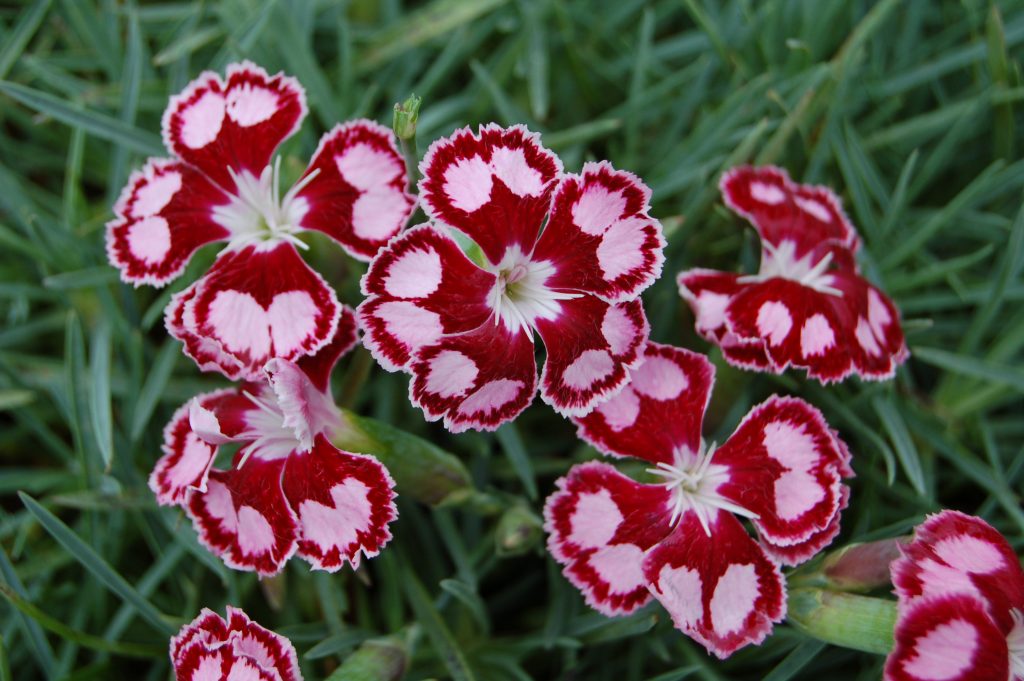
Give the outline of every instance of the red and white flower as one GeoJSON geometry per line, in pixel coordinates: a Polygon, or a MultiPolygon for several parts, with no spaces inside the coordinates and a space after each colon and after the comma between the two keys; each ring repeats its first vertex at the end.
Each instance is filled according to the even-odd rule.
{"type": "Polygon", "coordinates": [[[898,601],[898,617],[895,633],[895,646],[886,663],[885,681],[1024,681],[1024,575],[1019,560],[1004,537],[981,519],[953,511],[943,511],[928,518],[916,531],[914,540],[901,548],[903,556],[892,563],[891,570],[898,601]]]}
{"type": "Polygon", "coordinates": [[[288,639],[265,628],[250,619],[242,609],[227,606],[227,621],[211,610],[205,608],[199,617],[183,627],[170,643],[170,656],[177,681],[303,681],[294,647],[288,639]]]}
{"type": "Polygon", "coordinates": [[[608,455],[643,459],[656,482],[638,483],[602,461],[574,466],[545,504],[549,549],[592,607],[608,615],[627,614],[654,597],[664,605],[678,628],[723,659],[746,644],[761,642],[786,612],[785,587],[779,564],[795,565],[812,557],[835,537],[848,491],[841,478],[850,475],[848,451],[817,410],[799,399],[775,396],[753,409],[722,446],[707,445],[701,436],[702,421],[714,378],[713,367],[702,354],[649,342],[644,363],[632,371],[630,384],[620,393],[577,421],[580,436],[608,455]],[[750,520],[759,538],[751,538],[739,518],[750,520]]]}
{"type": "Polygon", "coordinates": [[[290,360],[316,352],[333,334],[341,308],[333,291],[321,277],[306,265],[295,249],[308,247],[297,236],[306,230],[324,232],[355,258],[368,261],[405,223],[414,208],[414,198],[405,192],[406,168],[391,131],[369,120],[357,120],[336,127],[323,136],[310,164],[296,184],[282,196],[279,189],[280,157],[271,162],[275,149],[298,129],[307,111],[304,91],[296,80],[282,74],[271,76],[250,61],[228,66],[226,79],[207,71],[172,99],[163,117],[163,140],[173,158],[151,159],[132,175],[114,208],[116,218],[107,224],[107,254],[125,282],[162,286],[178,276],[198,247],[216,241],[228,243],[210,272],[174,298],[167,312],[167,329],[186,344],[186,351],[204,369],[219,370],[230,378],[258,378],[264,363],[275,356],[290,360]]]}
{"type": "Polygon", "coordinates": [[[679,290],[695,312],[697,332],[720,346],[728,362],[745,368],[780,373],[790,366],[807,369],[808,375],[825,383],[842,380],[854,373],[871,380],[889,379],[908,355],[897,311],[891,300],[861,275],[854,256],[860,244],[856,231],[843,212],[838,197],[826,187],[795,184],[782,169],[770,166],[757,168],[743,166],[725,173],[720,184],[726,205],[750,221],[758,232],[762,245],[760,271],[753,276],[702,269],[683,271],[678,277],[679,290]]]}
{"type": "Polygon", "coordinates": [[[179,409],[165,430],[164,456],[159,460],[148,482],[162,505],[184,505],[203,543],[232,567],[272,576],[297,552],[317,569],[336,571],[347,562],[357,568],[363,556],[374,557],[392,537],[388,525],[397,517],[392,480],[386,468],[371,456],[341,451],[331,444],[330,438],[344,423],[329,393],[329,375],[337,359],[357,342],[354,313],[345,308],[335,336],[317,353],[294,362],[278,358],[266,363],[265,380],[201,395],[179,409]],[[225,471],[212,467],[220,445],[231,442],[242,444],[225,471]]]}
{"type": "Polygon", "coordinates": [[[430,419],[443,419],[449,430],[493,429],[516,416],[532,401],[537,389],[534,331],[543,339],[547,355],[541,379],[541,397],[563,415],[580,415],[620,389],[640,356],[649,330],[638,295],[660,275],[664,244],[660,223],[648,215],[650,191],[635,175],[614,169],[607,163],[587,163],[580,175],[563,173],[561,161],[522,126],[504,128],[488,124],[475,134],[466,127],[432,144],[421,164],[420,197],[433,222],[410,230],[396,238],[375,258],[361,284],[367,300],[358,308],[367,346],[385,369],[412,373],[411,397],[430,419]]]}

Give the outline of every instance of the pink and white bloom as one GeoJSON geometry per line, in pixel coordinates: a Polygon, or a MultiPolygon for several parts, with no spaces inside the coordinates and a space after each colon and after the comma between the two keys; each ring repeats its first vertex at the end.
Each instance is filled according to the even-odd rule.
{"type": "Polygon", "coordinates": [[[354,313],[345,308],[334,338],[314,355],[302,357],[296,362],[278,358],[266,363],[265,380],[200,395],[177,411],[165,430],[164,456],[159,460],[148,482],[162,505],[182,505],[190,516],[203,544],[234,568],[269,575],[277,573],[296,552],[316,568],[335,572],[347,562],[358,568],[362,556],[374,557],[392,537],[388,525],[397,517],[392,480],[386,468],[372,456],[342,451],[331,444],[331,436],[344,425],[329,392],[329,375],[338,358],[357,342],[354,313]],[[220,444],[240,443],[229,469],[213,468],[220,444]]]}
{"type": "Polygon", "coordinates": [[[703,269],[686,270],[678,275],[680,292],[694,310],[698,333],[720,346],[727,361],[743,368],[780,373],[790,366],[806,369],[809,376],[825,383],[842,380],[854,373],[868,380],[890,379],[908,354],[895,305],[887,296],[861,276],[854,256],[861,244],[855,230],[843,211],[838,197],[827,187],[795,184],[782,169],[771,166],[756,168],[744,166],[725,173],[720,184],[726,205],[750,221],[761,239],[761,262],[758,274],[746,275],[703,269]]]}
{"type": "Polygon", "coordinates": [[[332,337],[341,310],[331,286],[304,263],[295,247],[308,248],[298,235],[311,230],[325,233],[355,258],[368,261],[405,224],[414,207],[414,198],[406,193],[406,168],[391,131],[369,120],[357,120],[338,126],[325,134],[300,180],[282,196],[280,190],[281,158],[271,159],[277,147],[298,129],[307,112],[304,90],[295,79],[281,74],[270,76],[257,65],[247,62],[228,66],[226,79],[207,71],[172,98],[163,118],[163,140],[172,158],[152,158],[131,177],[114,208],[115,219],[107,224],[107,254],[125,282],[163,286],[178,276],[197,249],[210,242],[227,242],[212,270],[173,299],[167,313],[167,327],[204,370],[219,370],[230,378],[258,379],[264,363],[275,356],[290,360],[316,352],[332,337]]]}
{"type": "Polygon", "coordinates": [[[199,617],[183,627],[170,643],[170,656],[177,681],[303,681],[294,647],[288,639],[265,628],[250,619],[242,609],[227,606],[227,621],[205,607],[199,617]]]}
{"type": "Polygon", "coordinates": [[[549,550],[592,607],[610,616],[629,613],[655,596],[669,612],[676,626],[722,659],[746,644],[760,643],[786,613],[785,585],[779,565],[796,565],[812,557],[835,537],[848,491],[841,478],[851,475],[848,451],[815,408],[796,398],[774,396],[752,410],[722,446],[706,443],[701,436],[702,421],[714,379],[714,368],[702,354],[648,342],[644,363],[633,370],[628,387],[585,417],[575,419],[581,437],[608,455],[646,460],[653,482],[638,483],[602,461],[574,466],[545,504],[549,550]],[[753,540],[739,519],[750,521],[759,537],[753,540]]]}
{"type": "Polygon", "coordinates": [[[493,430],[525,409],[537,391],[534,333],[542,338],[548,355],[540,379],[541,397],[563,415],[581,415],[623,387],[629,370],[640,358],[649,329],[638,295],[660,275],[664,244],[660,223],[648,215],[650,191],[635,175],[614,169],[607,163],[587,163],[580,175],[564,173],[561,161],[525,128],[486,125],[475,134],[467,127],[433,143],[421,164],[420,198],[432,222],[411,229],[392,240],[375,258],[361,284],[367,298],[358,309],[367,347],[384,368],[413,374],[409,395],[431,420],[441,419],[453,433],[470,428],[493,430]]]}
{"type": "Polygon", "coordinates": [[[944,511],[928,518],[916,531],[914,540],[901,548],[903,555],[890,566],[898,600],[898,617],[895,633],[895,646],[886,663],[885,681],[1024,681],[1024,575],[1019,560],[1004,537],[981,519],[953,511],[944,511]]]}

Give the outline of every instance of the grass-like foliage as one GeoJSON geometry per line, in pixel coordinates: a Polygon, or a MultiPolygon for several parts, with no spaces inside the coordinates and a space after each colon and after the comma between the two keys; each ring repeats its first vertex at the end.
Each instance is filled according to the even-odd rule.
{"type": "MultiPolygon", "coordinates": [[[[879,679],[884,657],[826,645],[783,623],[767,641],[720,662],[677,631],[657,603],[615,620],[590,610],[544,549],[539,512],[557,477],[597,453],[577,440],[574,428],[540,402],[495,434],[450,434],[409,405],[406,375],[384,373],[362,349],[342,360],[333,393],[356,412],[420,436],[464,461],[476,489],[435,508],[400,493],[394,542],[357,572],[316,573],[297,560],[271,581],[229,569],[201,546],[181,510],[157,507],[145,481],[160,453],[161,429],[177,405],[226,381],[199,373],[161,326],[166,301],[213,261],[208,248],[168,290],[123,286],[103,253],[103,229],[130,171],[161,150],[158,120],[169,98],[200,72],[243,58],[296,76],[308,91],[311,119],[283,150],[285,172],[296,176],[325,128],[360,115],[390,123],[394,103],[420,95],[419,148],[467,123],[525,123],[576,172],[585,160],[606,159],[645,178],[668,241],[665,275],[643,295],[655,340],[712,353],[719,375],[705,435],[721,442],[750,407],[775,392],[799,395],[819,407],[852,448],[857,475],[837,545],[905,534],[927,514],[945,506],[982,516],[1022,549],[1021,475],[1024,470],[1024,160],[1023,1],[657,0],[203,1],[23,0],[0,7],[0,596],[0,680],[169,679],[168,638],[204,607],[242,606],[263,625],[292,638],[306,679],[324,679],[355,653],[341,679],[434,678],[486,681],[533,679],[642,680],[879,679]],[[822,386],[793,371],[776,378],[732,369],[694,333],[692,315],[677,293],[674,274],[691,266],[756,269],[756,237],[721,201],[716,182],[723,171],[741,162],[781,164],[799,181],[834,186],[863,238],[862,267],[901,308],[911,357],[892,382],[822,386]]],[[[313,262],[350,306],[358,303],[361,265],[315,240],[313,262]]]]}

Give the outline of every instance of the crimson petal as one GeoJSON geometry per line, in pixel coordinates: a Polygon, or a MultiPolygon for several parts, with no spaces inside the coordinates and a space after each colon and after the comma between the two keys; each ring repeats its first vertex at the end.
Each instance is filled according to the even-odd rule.
{"type": "Polygon", "coordinates": [[[634,298],[660,276],[665,244],[660,223],[648,215],[650,190],[641,180],[631,173],[615,170],[608,162],[584,164],[582,175],[568,175],[559,183],[553,199],[551,214],[532,256],[532,260],[551,262],[555,271],[544,284],[552,289],[590,292],[612,303],[634,298]]]}
{"type": "Polygon", "coordinates": [[[713,518],[708,537],[694,512],[685,512],[673,532],[648,552],[643,564],[644,573],[651,584],[651,592],[670,613],[676,627],[702,644],[707,650],[724,659],[743,646],[760,643],[784,617],[786,611],[785,584],[778,566],[748,534],[733,514],[719,511],[713,518]]]}
{"type": "Polygon", "coordinates": [[[638,457],[653,462],[674,463],[674,454],[679,447],[695,453],[700,449],[702,421],[714,380],[714,368],[703,355],[675,347],[648,342],[643,363],[630,372],[630,383],[614,397],[600,404],[589,415],[575,419],[580,437],[607,454],[638,457]]]}
{"type": "Polygon", "coordinates": [[[133,173],[114,207],[115,219],[107,223],[106,246],[109,263],[120,270],[123,281],[135,284],[164,285],[178,276],[196,250],[205,244],[229,238],[230,233],[213,218],[213,208],[230,202],[229,197],[199,172],[180,161],[164,159],[150,159],[142,169],[133,173]]]}
{"type": "Polygon", "coordinates": [[[504,128],[491,124],[479,128],[476,135],[467,127],[432,143],[420,165],[421,179],[419,190],[425,211],[437,221],[460,230],[476,242],[493,265],[500,263],[508,249],[517,247],[521,253],[528,254],[532,251],[549,208],[555,178],[562,173],[561,160],[540,144],[539,136],[520,125],[504,128]]]}
{"type": "Polygon", "coordinates": [[[309,451],[295,453],[289,459],[283,479],[284,492],[298,520],[300,531],[298,552],[318,569],[337,571],[347,562],[358,569],[362,556],[374,557],[392,537],[388,526],[397,516],[394,500],[393,481],[385,468],[373,457],[337,450],[323,435],[319,435],[309,451]]]}
{"type": "Polygon", "coordinates": [[[296,195],[308,201],[309,207],[300,223],[302,227],[323,232],[339,243],[352,256],[361,260],[369,260],[402,228],[415,207],[415,198],[406,192],[407,180],[405,162],[397,147],[392,131],[372,121],[361,119],[336,126],[322,138],[305,174],[317,173],[296,195]]]}
{"type": "Polygon", "coordinates": [[[628,614],[649,600],[648,581],[641,570],[644,553],[669,533],[669,493],[661,486],[639,484],[617,472],[614,468],[604,463],[591,462],[573,467],[567,476],[558,480],[558,490],[547,499],[544,511],[549,551],[564,566],[563,573],[583,594],[588,604],[606,615],[628,614]]]}
{"type": "Polygon", "coordinates": [[[228,192],[237,188],[231,173],[245,171],[258,178],[280,143],[296,131],[307,112],[304,89],[294,78],[279,73],[272,77],[262,68],[248,61],[228,66],[226,83],[214,72],[205,72],[172,99],[163,117],[163,137],[166,147],[183,160],[199,169],[228,192]]]}

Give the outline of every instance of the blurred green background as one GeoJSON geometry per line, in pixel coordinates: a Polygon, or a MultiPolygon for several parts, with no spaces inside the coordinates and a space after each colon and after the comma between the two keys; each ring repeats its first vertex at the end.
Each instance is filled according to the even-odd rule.
{"type": "MultiPolygon", "coordinates": [[[[298,174],[323,131],[342,120],[364,115],[389,124],[393,105],[413,92],[423,98],[418,148],[466,123],[525,123],[575,171],[586,159],[606,159],[641,176],[653,189],[653,211],[669,233],[665,276],[644,295],[654,339],[707,351],[675,289],[674,274],[686,266],[756,269],[754,232],[723,208],[716,188],[719,173],[738,162],[777,162],[799,180],[834,186],[863,237],[862,267],[901,307],[912,356],[893,382],[822,387],[795,373],[764,377],[721,366],[706,435],[721,442],[749,407],[773,392],[799,394],[821,408],[854,451],[853,497],[837,544],[904,534],[926,514],[945,506],[984,516],[1021,549],[1024,522],[1019,493],[1024,462],[1024,212],[1022,43],[1024,2],[967,0],[615,0],[537,0],[128,2],[113,0],[0,2],[0,587],[0,679],[168,679],[167,637],[205,606],[241,605],[262,624],[292,638],[308,680],[324,679],[355,651],[378,659],[357,678],[456,679],[707,680],[878,679],[883,658],[824,645],[783,624],[763,646],[746,648],[722,664],[677,631],[656,603],[627,618],[608,619],[590,610],[546,555],[536,523],[544,498],[571,464],[597,455],[575,439],[572,427],[540,402],[497,434],[449,435],[408,404],[405,377],[374,369],[359,385],[360,355],[343,360],[334,387],[361,386],[349,395],[354,410],[433,441],[463,460],[479,493],[439,509],[403,496],[391,546],[357,573],[313,573],[299,560],[272,582],[229,570],[201,548],[181,511],[157,508],[144,482],[160,452],[160,431],[173,409],[197,392],[227,384],[199,373],[161,326],[166,300],[208,267],[214,252],[205,249],[169,290],[124,287],[104,258],[103,226],[130,171],[161,150],[158,122],[169,97],[199,73],[244,57],[296,76],[307,90],[312,115],[283,149],[287,168],[298,174]],[[362,644],[392,634],[392,647],[362,644]]],[[[362,268],[324,240],[314,240],[315,263],[349,305],[358,304],[362,268]]]]}

